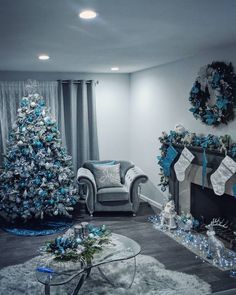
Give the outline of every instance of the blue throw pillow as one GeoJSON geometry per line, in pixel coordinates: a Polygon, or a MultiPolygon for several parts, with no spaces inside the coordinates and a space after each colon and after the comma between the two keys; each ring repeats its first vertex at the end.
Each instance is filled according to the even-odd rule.
{"type": "Polygon", "coordinates": [[[108,166],[117,164],[116,163],[116,161],[112,160],[114,161],[104,162],[106,161],[102,162],[97,162],[95,161],[89,162],[95,166],[105,166],[103,165],[108,166]]]}

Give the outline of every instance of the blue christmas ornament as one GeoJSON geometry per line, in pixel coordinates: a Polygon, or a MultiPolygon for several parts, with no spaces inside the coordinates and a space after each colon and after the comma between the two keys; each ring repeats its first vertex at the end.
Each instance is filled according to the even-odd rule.
{"type": "Polygon", "coordinates": [[[35,206],[37,209],[41,207],[42,205],[40,201],[36,201],[35,204],[35,206]]]}
{"type": "Polygon", "coordinates": [[[22,150],[22,154],[26,156],[27,155],[29,155],[30,151],[28,148],[23,148],[22,150]]]}
{"type": "Polygon", "coordinates": [[[36,110],[34,112],[36,116],[40,116],[41,114],[41,109],[42,108],[38,107],[34,109],[36,110]]]}
{"type": "Polygon", "coordinates": [[[218,97],[216,101],[216,105],[219,109],[223,110],[227,110],[227,104],[229,103],[228,99],[226,99],[223,97],[218,97]]]}
{"type": "Polygon", "coordinates": [[[44,120],[46,124],[47,125],[51,125],[52,123],[52,121],[50,117],[45,117],[44,120]]]}
{"type": "Polygon", "coordinates": [[[45,101],[42,99],[40,99],[39,102],[38,102],[41,107],[45,106],[45,101]]]}
{"type": "Polygon", "coordinates": [[[24,188],[26,185],[24,181],[20,181],[19,186],[21,187],[19,188],[24,188]]]}
{"type": "Polygon", "coordinates": [[[25,97],[23,98],[22,99],[20,105],[22,107],[27,107],[29,104],[29,99],[25,97]]]}
{"type": "Polygon", "coordinates": [[[41,178],[38,176],[32,181],[37,185],[41,184],[41,178]]]}
{"type": "Polygon", "coordinates": [[[197,94],[199,91],[199,89],[196,85],[196,84],[192,87],[191,91],[193,94],[197,94]]]}
{"type": "Polygon", "coordinates": [[[38,148],[42,148],[43,147],[43,143],[39,140],[35,140],[33,144],[34,144],[34,146],[38,148]]]}
{"type": "Polygon", "coordinates": [[[60,191],[61,194],[66,194],[67,193],[67,189],[63,188],[61,188],[60,191]]]}
{"type": "Polygon", "coordinates": [[[47,192],[41,189],[40,189],[38,194],[39,194],[40,197],[46,197],[47,196],[47,192]]]}
{"type": "Polygon", "coordinates": [[[53,136],[54,135],[50,134],[46,136],[46,140],[47,142],[51,142],[53,140],[53,136]]]}
{"type": "Polygon", "coordinates": [[[73,204],[74,206],[77,202],[76,198],[74,197],[76,196],[72,196],[71,199],[72,206],[73,204]]]}
{"type": "Polygon", "coordinates": [[[56,127],[52,127],[51,131],[54,133],[57,133],[58,129],[56,127]]]}
{"type": "Polygon", "coordinates": [[[34,120],[33,116],[29,115],[27,118],[27,122],[32,123],[34,120]]]}
{"type": "Polygon", "coordinates": [[[53,175],[49,170],[49,173],[48,171],[46,175],[47,179],[51,179],[53,176],[53,175]]]}
{"type": "Polygon", "coordinates": [[[215,72],[213,76],[213,79],[211,84],[213,89],[217,88],[219,84],[219,82],[221,78],[220,74],[217,72],[215,72]]]}

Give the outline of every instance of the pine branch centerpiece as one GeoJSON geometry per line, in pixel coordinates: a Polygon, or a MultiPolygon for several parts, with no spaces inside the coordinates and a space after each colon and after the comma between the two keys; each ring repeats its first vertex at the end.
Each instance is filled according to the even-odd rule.
{"type": "Polygon", "coordinates": [[[95,226],[86,222],[84,222],[74,227],[74,232],[57,237],[54,241],[47,242],[45,246],[41,248],[41,253],[49,253],[54,256],[54,260],[59,261],[85,261],[87,264],[92,262],[94,255],[102,251],[104,245],[111,243],[111,232],[107,229],[105,225],[98,227],[95,226]]]}
{"type": "Polygon", "coordinates": [[[61,215],[70,217],[69,211],[72,211],[78,199],[76,190],[73,183],[74,175],[72,168],[72,164],[71,157],[67,155],[66,150],[62,146],[60,135],[56,122],[50,115],[49,110],[45,105],[44,99],[38,93],[30,93],[22,98],[19,109],[17,111],[17,118],[9,137],[5,158],[4,167],[0,174],[0,216],[6,220],[15,223],[17,219],[25,222],[31,219],[43,218],[46,216],[54,216],[61,215]]]}

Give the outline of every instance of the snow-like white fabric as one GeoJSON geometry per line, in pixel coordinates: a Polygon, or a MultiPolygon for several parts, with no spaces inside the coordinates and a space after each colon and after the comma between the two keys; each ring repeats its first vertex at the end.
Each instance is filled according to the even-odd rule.
{"type": "MultiPolygon", "coordinates": [[[[103,271],[116,286],[113,286],[107,283],[101,276],[96,267],[93,269],[88,279],[87,279],[79,292],[82,295],[158,295],[204,295],[212,293],[210,285],[196,276],[165,269],[164,265],[152,257],[144,255],[137,255],[137,267],[134,282],[131,288],[127,290],[132,278],[133,263],[132,259],[125,261],[110,263],[102,266],[103,271]]],[[[43,285],[38,282],[35,275],[35,271],[39,257],[36,257],[23,264],[16,265],[7,267],[0,270],[0,283],[1,289],[0,293],[6,295],[44,295],[44,290],[43,285]]],[[[51,295],[64,295],[71,294],[76,283],[76,279],[70,282],[69,284],[51,288],[51,295]]]]}

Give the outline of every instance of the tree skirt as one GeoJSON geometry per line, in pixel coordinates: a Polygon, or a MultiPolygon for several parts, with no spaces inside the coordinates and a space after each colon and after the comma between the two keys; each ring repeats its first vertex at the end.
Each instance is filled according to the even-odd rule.
{"type": "MultiPolygon", "coordinates": [[[[202,295],[211,293],[211,289],[209,284],[200,279],[196,276],[168,270],[162,264],[152,257],[143,255],[137,255],[137,269],[135,279],[131,288],[129,289],[124,288],[125,284],[127,286],[130,282],[130,269],[127,265],[132,266],[132,259],[126,262],[117,262],[109,264],[103,266],[103,271],[110,275],[111,280],[120,286],[114,287],[112,286],[103,279],[97,269],[98,268],[94,268],[79,293],[79,294],[94,295],[165,295],[202,295]]],[[[37,282],[35,274],[38,258],[36,257],[22,264],[7,267],[0,270],[0,278],[1,294],[8,295],[24,295],[38,295],[43,294],[44,290],[43,285],[37,282]]],[[[56,295],[63,295],[70,294],[74,285],[70,284],[54,288],[53,286],[51,294],[56,295]]]]}
{"type": "Polygon", "coordinates": [[[70,228],[73,224],[74,223],[70,220],[66,220],[62,221],[40,221],[36,223],[32,224],[25,224],[19,225],[9,224],[1,225],[1,229],[12,234],[23,236],[39,236],[50,235],[62,232],[70,228]]]}

